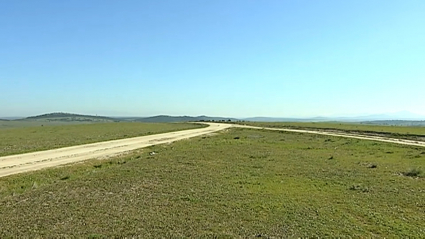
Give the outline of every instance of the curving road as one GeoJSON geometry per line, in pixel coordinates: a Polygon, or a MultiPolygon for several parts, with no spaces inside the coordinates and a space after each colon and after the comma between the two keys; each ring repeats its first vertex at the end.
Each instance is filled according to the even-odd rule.
{"type": "Polygon", "coordinates": [[[215,123],[207,123],[210,127],[188,130],[138,137],[109,141],[69,147],[10,156],[0,157],[0,177],[47,168],[94,158],[108,157],[137,149],[159,144],[167,143],[212,133],[232,127],[269,130],[278,131],[315,134],[369,140],[415,146],[425,147],[425,142],[372,136],[359,135],[342,133],[333,133],[320,131],[288,129],[282,128],[268,128],[233,124],[215,123]]]}

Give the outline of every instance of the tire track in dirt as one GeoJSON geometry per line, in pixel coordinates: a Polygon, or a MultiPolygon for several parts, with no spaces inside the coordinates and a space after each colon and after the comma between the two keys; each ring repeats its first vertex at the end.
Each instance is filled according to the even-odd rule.
{"type": "Polygon", "coordinates": [[[286,128],[273,128],[261,127],[242,125],[238,125],[235,127],[244,128],[258,129],[267,130],[278,131],[293,132],[300,133],[317,134],[322,135],[339,137],[352,138],[364,140],[369,140],[383,142],[414,146],[425,147],[425,142],[421,141],[417,141],[402,139],[393,138],[377,136],[370,136],[358,134],[339,133],[319,131],[309,130],[288,129],[286,128]]]}

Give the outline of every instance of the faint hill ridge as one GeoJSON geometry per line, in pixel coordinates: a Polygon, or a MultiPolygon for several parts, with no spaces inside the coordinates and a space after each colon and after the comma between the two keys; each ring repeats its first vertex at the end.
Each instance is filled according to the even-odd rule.
{"type": "Polygon", "coordinates": [[[425,120],[425,115],[422,115],[414,113],[407,111],[401,111],[397,112],[384,114],[385,116],[394,120],[425,120]]]}
{"type": "Polygon", "coordinates": [[[252,121],[275,122],[327,122],[329,121],[348,122],[377,121],[382,121],[389,120],[396,121],[394,120],[416,121],[420,121],[425,120],[425,115],[416,114],[408,111],[399,111],[401,112],[386,113],[355,116],[330,116],[322,117],[324,116],[312,117],[256,117],[246,118],[243,120],[252,121]]]}

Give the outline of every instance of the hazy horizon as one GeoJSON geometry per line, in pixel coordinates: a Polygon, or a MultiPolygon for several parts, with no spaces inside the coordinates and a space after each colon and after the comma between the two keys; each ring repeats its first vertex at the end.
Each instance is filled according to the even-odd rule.
{"type": "Polygon", "coordinates": [[[376,114],[350,115],[331,115],[325,116],[321,115],[313,116],[300,117],[294,116],[280,116],[276,117],[266,116],[255,116],[247,117],[243,116],[235,117],[231,117],[224,115],[190,115],[186,114],[178,115],[163,114],[159,115],[109,115],[87,114],[83,114],[76,112],[51,112],[38,114],[34,115],[16,116],[1,116],[0,114],[0,119],[17,119],[38,116],[46,114],[57,113],[61,113],[82,115],[95,116],[116,118],[137,117],[144,118],[160,116],[181,117],[200,117],[204,116],[209,117],[228,118],[243,119],[266,118],[271,119],[313,119],[317,118],[332,119],[338,119],[342,120],[347,119],[360,119],[367,120],[369,117],[373,120],[379,119],[386,120],[418,120],[422,121],[425,120],[425,115],[415,114],[411,112],[405,111],[401,111],[399,112],[389,112],[376,114]]]}
{"type": "Polygon", "coordinates": [[[218,0],[201,2],[192,0],[174,1],[81,1],[8,1],[0,4],[0,26],[2,30],[0,47],[0,117],[29,116],[54,112],[75,112],[81,114],[116,116],[189,115],[211,115],[230,117],[305,117],[383,114],[404,111],[424,115],[425,90],[425,1],[414,0],[376,1],[315,1],[311,0],[289,1],[218,0]]]}

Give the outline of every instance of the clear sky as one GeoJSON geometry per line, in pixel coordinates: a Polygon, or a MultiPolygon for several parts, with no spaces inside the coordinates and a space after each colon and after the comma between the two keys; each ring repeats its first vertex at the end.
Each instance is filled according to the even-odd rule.
{"type": "Polygon", "coordinates": [[[127,0],[75,0],[69,1],[47,0],[0,1],[0,116],[26,116],[54,112],[66,112],[118,116],[148,116],[160,114],[181,115],[203,115],[237,117],[263,116],[296,117],[373,114],[386,112],[407,111],[425,115],[425,0],[395,0],[260,0],[157,0],[153,1],[127,0]]]}

